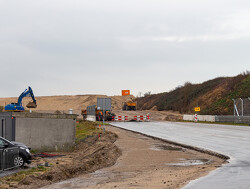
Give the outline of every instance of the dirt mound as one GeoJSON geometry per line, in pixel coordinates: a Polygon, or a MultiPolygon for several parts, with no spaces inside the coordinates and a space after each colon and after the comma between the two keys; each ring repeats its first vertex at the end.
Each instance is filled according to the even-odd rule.
{"type": "MultiPolygon", "coordinates": [[[[134,99],[134,95],[120,96],[116,96],[96,95],[67,95],[63,96],[46,96],[36,97],[37,104],[37,108],[32,111],[44,112],[53,113],[56,111],[64,112],[67,113],[69,109],[73,109],[73,112],[79,114],[81,109],[86,109],[87,107],[88,106],[97,104],[97,98],[111,98],[112,100],[112,109],[121,109],[124,102],[130,99],[134,99]]],[[[12,97],[10,98],[0,98],[0,106],[5,106],[5,105],[13,102],[17,102],[17,98],[12,97]]],[[[29,103],[30,99],[29,97],[25,97],[23,100],[23,105],[25,108],[28,103],[29,103]]]]}
{"type": "MultiPolygon", "coordinates": [[[[157,111],[157,106],[152,107],[150,111],[136,111],[122,111],[123,103],[135,98],[133,95],[121,96],[117,96],[95,95],[78,95],[72,96],[66,95],[68,96],[50,96],[36,97],[37,103],[37,108],[32,110],[35,112],[48,113],[68,113],[69,109],[73,109],[73,113],[79,115],[78,118],[82,119],[81,113],[81,109],[86,109],[88,106],[97,104],[97,98],[106,98],[110,97],[112,100],[112,111],[117,115],[124,115],[133,117],[134,116],[142,115],[146,115],[150,112],[150,120],[169,120],[174,121],[172,120],[178,120],[182,119],[182,115],[177,112],[171,111],[157,111]],[[166,118],[169,114],[171,118],[166,118]],[[177,115],[176,119],[172,115],[177,115]]],[[[0,98],[0,106],[4,106],[12,102],[16,102],[18,98],[0,98]]],[[[23,105],[25,108],[27,104],[31,99],[27,97],[23,99],[23,105]]]]}
{"type": "Polygon", "coordinates": [[[107,132],[99,138],[97,136],[89,138],[79,143],[76,149],[73,154],[73,158],[71,162],[67,164],[63,165],[59,165],[52,167],[52,170],[43,174],[39,176],[29,176],[24,179],[18,184],[18,188],[37,188],[56,182],[67,179],[72,178],[81,174],[92,172],[101,168],[113,165],[121,154],[121,151],[116,147],[114,143],[117,139],[117,135],[111,132],[107,132]]]}
{"type": "Polygon", "coordinates": [[[167,114],[164,120],[167,121],[177,121],[182,120],[183,116],[181,115],[177,115],[169,114],[168,116],[167,114]]]}

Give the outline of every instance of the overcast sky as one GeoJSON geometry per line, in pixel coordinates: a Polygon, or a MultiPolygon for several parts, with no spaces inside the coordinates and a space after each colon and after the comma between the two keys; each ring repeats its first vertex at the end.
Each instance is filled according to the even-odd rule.
{"type": "Polygon", "coordinates": [[[168,91],[179,85],[183,85],[187,81],[198,83],[221,76],[234,76],[250,68],[250,0],[137,0],[14,0],[0,0],[0,97],[17,96],[27,87],[31,86],[36,96],[91,94],[121,95],[121,89],[130,89],[133,95],[137,95],[140,91],[144,93],[148,91],[155,93],[168,91]]]}

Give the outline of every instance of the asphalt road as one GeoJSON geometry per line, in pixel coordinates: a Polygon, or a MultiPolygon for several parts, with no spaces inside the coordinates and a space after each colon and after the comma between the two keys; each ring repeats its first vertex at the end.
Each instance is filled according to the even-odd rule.
{"type": "Polygon", "coordinates": [[[112,125],[130,130],[135,131],[156,137],[173,141],[184,144],[198,147],[214,151],[226,155],[230,157],[229,163],[217,169],[206,176],[191,182],[183,188],[188,189],[226,189],[246,189],[250,188],[250,127],[238,126],[234,126],[211,124],[188,123],[166,122],[124,122],[118,123],[112,123],[112,125]]]}

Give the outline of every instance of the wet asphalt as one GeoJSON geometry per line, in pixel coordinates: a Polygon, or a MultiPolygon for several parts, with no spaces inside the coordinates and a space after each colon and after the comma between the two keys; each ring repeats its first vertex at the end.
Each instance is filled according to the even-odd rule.
{"type": "Polygon", "coordinates": [[[192,181],[183,188],[186,189],[236,189],[246,189],[250,188],[250,127],[246,126],[235,126],[211,124],[190,123],[182,122],[122,122],[120,123],[116,122],[111,125],[156,137],[168,140],[209,150],[229,156],[229,163],[222,166],[213,171],[206,176],[196,180],[192,181]]]}

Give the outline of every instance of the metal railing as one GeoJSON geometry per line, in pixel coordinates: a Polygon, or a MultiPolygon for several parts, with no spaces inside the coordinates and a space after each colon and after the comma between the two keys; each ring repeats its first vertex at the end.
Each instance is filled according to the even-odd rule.
{"type": "Polygon", "coordinates": [[[250,124],[250,116],[215,116],[215,122],[222,122],[235,123],[239,123],[250,124]]]}
{"type": "Polygon", "coordinates": [[[234,104],[234,116],[250,116],[250,98],[240,98],[236,99],[232,99],[234,104]]]}

